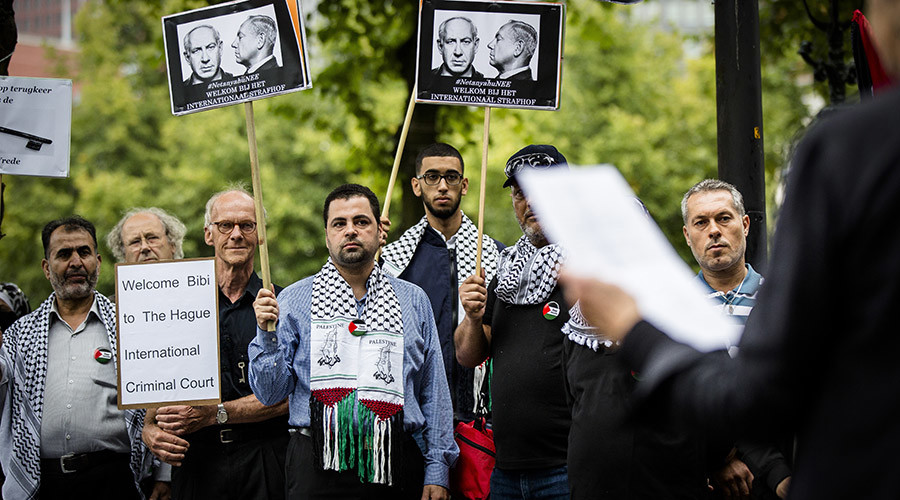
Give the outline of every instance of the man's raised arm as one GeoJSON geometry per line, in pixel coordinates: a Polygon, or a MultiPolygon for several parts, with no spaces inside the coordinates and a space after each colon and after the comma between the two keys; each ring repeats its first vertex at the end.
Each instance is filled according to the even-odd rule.
{"type": "Polygon", "coordinates": [[[454,339],[457,360],[461,365],[471,368],[477,367],[487,358],[490,350],[491,332],[491,327],[483,324],[483,318],[486,307],[487,297],[486,285],[482,270],[482,275],[473,275],[466,279],[459,289],[459,296],[465,312],[465,317],[455,330],[454,339]]]}

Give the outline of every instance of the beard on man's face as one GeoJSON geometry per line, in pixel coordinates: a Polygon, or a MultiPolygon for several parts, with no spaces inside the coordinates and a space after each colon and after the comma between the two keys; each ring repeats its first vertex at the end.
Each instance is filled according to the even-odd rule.
{"type": "Polygon", "coordinates": [[[432,205],[427,199],[423,198],[423,201],[427,211],[439,219],[447,219],[453,216],[457,211],[459,207],[461,201],[461,197],[457,199],[453,205],[441,208],[438,208],[432,205]]]}
{"type": "Polygon", "coordinates": [[[348,249],[342,246],[338,250],[336,254],[332,256],[332,260],[337,264],[341,266],[354,268],[369,262],[374,261],[375,250],[358,239],[354,239],[344,243],[353,242],[359,246],[354,249],[348,249]]]}
{"type": "Polygon", "coordinates": [[[523,233],[534,246],[539,248],[548,244],[549,242],[542,230],[539,224],[528,225],[525,221],[519,220],[518,222],[523,233]]]}
{"type": "Polygon", "coordinates": [[[61,276],[51,270],[50,275],[50,281],[52,286],[58,297],[64,300],[83,299],[90,295],[93,291],[97,283],[99,274],[99,265],[92,273],[88,273],[85,269],[77,270],[68,270],[61,276]],[[69,283],[69,279],[76,276],[85,277],[85,281],[81,282],[69,283]]]}

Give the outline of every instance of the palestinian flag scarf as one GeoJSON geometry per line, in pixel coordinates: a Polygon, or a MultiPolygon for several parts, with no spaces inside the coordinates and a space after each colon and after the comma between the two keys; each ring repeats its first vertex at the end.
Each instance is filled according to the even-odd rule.
{"type": "Polygon", "coordinates": [[[398,471],[401,437],[404,394],[403,368],[404,348],[402,312],[390,281],[376,264],[366,283],[367,297],[364,314],[360,318],[352,289],[329,259],[314,278],[311,303],[310,359],[310,404],[311,430],[322,469],[338,471],[356,469],[361,482],[394,485],[393,471],[398,471]]]}

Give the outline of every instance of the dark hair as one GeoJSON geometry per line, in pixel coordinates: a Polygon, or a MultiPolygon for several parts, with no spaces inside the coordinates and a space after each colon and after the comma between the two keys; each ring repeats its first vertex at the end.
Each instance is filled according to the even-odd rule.
{"type": "Polygon", "coordinates": [[[380,207],[378,198],[368,187],[357,184],[344,184],[336,188],[326,197],[323,209],[323,222],[327,228],[329,210],[331,202],[337,199],[345,200],[355,197],[363,197],[369,200],[373,215],[376,220],[376,224],[380,224],[380,207]]]}
{"type": "Polygon", "coordinates": [[[74,215],[68,217],[57,219],[50,222],[45,225],[42,231],[42,241],[45,257],[49,259],[49,247],[51,234],[58,228],[63,227],[66,232],[71,232],[81,230],[88,232],[92,239],[95,253],[97,250],[97,243],[95,226],[89,221],[78,215],[74,215]]]}
{"type": "Polygon", "coordinates": [[[416,158],[416,175],[419,176],[424,158],[431,157],[453,157],[459,159],[461,172],[464,173],[464,161],[461,155],[457,149],[450,145],[445,143],[435,143],[426,147],[420,152],[416,158]]]}

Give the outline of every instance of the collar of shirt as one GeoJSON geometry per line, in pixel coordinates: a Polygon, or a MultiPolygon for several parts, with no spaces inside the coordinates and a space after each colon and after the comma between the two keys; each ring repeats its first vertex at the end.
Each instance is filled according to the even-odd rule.
{"type": "Polygon", "coordinates": [[[738,294],[752,296],[757,292],[763,281],[762,276],[754,270],[750,264],[744,264],[747,269],[747,273],[742,281],[737,287],[726,293],[713,289],[704,278],[702,270],[698,273],[697,278],[707,289],[709,293],[708,297],[724,297],[727,295],[734,295],[738,294]]]}
{"type": "Polygon", "coordinates": [[[455,249],[457,241],[457,237],[462,227],[461,225],[455,234],[448,239],[441,232],[434,228],[429,225],[427,228],[440,237],[440,239],[444,241],[448,249],[455,249]]]}
{"type": "Polygon", "coordinates": [[[221,287],[218,288],[219,296],[219,307],[222,308],[224,306],[238,304],[249,298],[251,303],[255,300],[258,293],[262,286],[262,280],[254,270],[251,274],[247,284],[245,287],[244,292],[238,300],[232,303],[222,291],[221,287]]]}
{"type": "Polygon", "coordinates": [[[359,318],[365,318],[365,311],[368,292],[364,296],[359,299],[355,299],[356,305],[357,314],[359,318]]]}
{"type": "Polygon", "coordinates": [[[51,306],[50,323],[50,327],[52,328],[54,323],[58,321],[64,324],[74,334],[81,333],[90,319],[91,313],[95,316],[97,320],[101,320],[99,306],[93,291],[92,292],[92,299],[93,299],[91,307],[83,322],[78,327],[74,329],[63,320],[58,309],[57,300],[53,301],[51,306]]]}
{"type": "Polygon", "coordinates": [[[530,66],[525,66],[518,68],[514,69],[501,74],[496,77],[499,79],[507,79],[519,73],[526,71],[526,70],[530,72],[530,66]]]}
{"type": "Polygon", "coordinates": [[[254,72],[263,65],[270,60],[274,58],[274,54],[269,55],[269,56],[250,67],[248,69],[245,74],[249,74],[254,72]]]}

